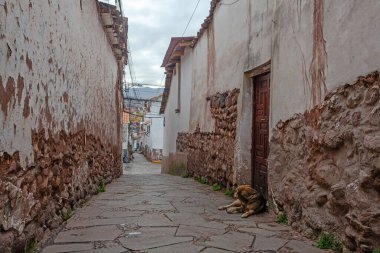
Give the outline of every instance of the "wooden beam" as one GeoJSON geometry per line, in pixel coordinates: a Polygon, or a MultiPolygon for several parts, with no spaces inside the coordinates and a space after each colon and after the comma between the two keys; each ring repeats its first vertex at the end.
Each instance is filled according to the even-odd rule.
{"type": "Polygon", "coordinates": [[[271,60],[270,60],[265,63],[257,67],[251,70],[244,73],[249,76],[251,78],[260,75],[270,72],[271,68],[271,60]]]}

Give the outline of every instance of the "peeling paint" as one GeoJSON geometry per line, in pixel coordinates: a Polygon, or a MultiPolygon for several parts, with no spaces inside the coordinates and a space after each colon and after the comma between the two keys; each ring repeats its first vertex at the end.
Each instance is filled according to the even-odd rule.
{"type": "Polygon", "coordinates": [[[207,33],[208,42],[207,59],[208,63],[207,64],[208,67],[207,78],[208,87],[213,87],[214,85],[215,71],[215,66],[216,58],[215,60],[216,54],[215,43],[214,24],[212,20],[208,28],[207,33]]]}
{"type": "Polygon", "coordinates": [[[73,6],[68,3],[59,2],[61,10],[54,15],[38,15],[42,9],[48,13],[54,13],[58,7],[58,2],[52,0],[50,8],[47,1],[27,1],[15,0],[14,4],[8,1],[8,16],[0,17],[7,25],[2,32],[5,38],[2,42],[5,60],[7,56],[7,43],[12,50],[9,62],[0,62],[0,66],[5,72],[1,73],[0,92],[0,133],[0,143],[10,151],[20,150],[21,162],[24,167],[26,161],[33,163],[32,149],[30,137],[30,129],[50,129],[54,132],[64,130],[70,133],[75,132],[82,128],[88,133],[94,134],[105,143],[119,143],[120,139],[119,126],[115,121],[119,118],[122,105],[120,83],[117,82],[119,66],[100,21],[96,2],[90,1],[83,1],[83,13],[71,12],[73,6]],[[79,41],[75,39],[75,34],[80,33],[84,26],[100,22],[87,36],[79,41]],[[65,23],[55,22],[64,19],[71,23],[75,23],[79,20],[87,21],[78,26],[72,26],[69,34],[65,23]],[[16,134],[13,134],[13,123],[17,126],[16,134]],[[20,29],[15,17],[19,17],[20,29]],[[33,3],[33,8],[29,8],[29,3],[33,3]],[[41,29],[45,29],[45,33],[40,33],[41,29]],[[86,118],[86,123],[79,123],[86,118]],[[112,121],[116,124],[107,124],[112,121]],[[62,46],[51,47],[58,44],[62,46]]]}
{"type": "Polygon", "coordinates": [[[12,54],[12,51],[8,43],[7,44],[7,60],[9,60],[12,54]]]}
{"type": "Polygon", "coordinates": [[[5,87],[2,85],[2,81],[0,84],[0,97],[1,109],[3,112],[6,118],[8,114],[9,105],[12,100],[14,100],[15,92],[15,82],[13,78],[14,77],[9,77],[7,83],[5,87]]]}
{"type": "Polygon", "coordinates": [[[68,103],[69,99],[68,94],[67,92],[64,92],[62,96],[63,97],[63,101],[66,103],[68,103]]]}
{"type": "Polygon", "coordinates": [[[30,107],[29,105],[30,97],[28,94],[25,98],[24,103],[23,114],[24,118],[27,118],[30,114],[30,107]]]}
{"type": "Polygon", "coordinates": [[[20,107],[20,104],[21,100],[24,87],[24,78],[19,75],[18,77],[17,86],[17,92],[18,104],[20,107]]]}
{"type": "Polygon", "coordinates": [[[26,64],[29,70],[32,71],[33,69],[33,64],[30,58],[29,57],[28,52],[26,55],[26,64]]]}
{"type": "Polygon", "coordinates": [[[5,13],[6,16],[8,13],[7,2],[5,2],[3,6],[5,13]]]}

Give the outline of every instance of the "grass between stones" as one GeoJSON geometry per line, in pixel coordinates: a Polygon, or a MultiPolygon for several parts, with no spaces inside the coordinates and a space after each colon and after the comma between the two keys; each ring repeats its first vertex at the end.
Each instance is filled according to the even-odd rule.
{"type": "Polygon", "coordinates": [[[342,243],[338,237],[330,233],[322,233],[318,239],[316,243],[317,243],[316,246],[321,249],[330,249],[335,250],[340,252],[343,250],[343,246],[342,243]]]}
{"type": "Polygon", "coordinates": [[[287,214],[281,213],[279,213],[276,218],[276,222],[280,224],[284,224],[287,225],[288,223],[288,219],[286,215],[287,214]]]}
{"type": "Polygon", "coordinates": [[[35,239],[35,238],[30,239],[32,240],[28,240],[26,244],[25,243],[24,253],[29,253],[36,252],[38,249],[38,244],[36,240],[35,239]]]}
{"type": "Polygon", "coordinates": [[[98,194],[106,191],[105,188],[104,184],[102,181],[96,190],[96,194],[98,194]]]}
{"type": "Polygon", "coordinates": [[[194,179],[198,182],[202,184],[208,184],[208,180],[206,178],[202,177],[195,177],[194,179]]]}
{"type": "Polygon", "coordinates": [[[73,215],[73,210],[70,208],[69,207],[66,214],[62,213],[61,214],[63,221],[66,221],[70,219],[73,215]]]}
{"type": "Polygon", "coordinates": [[[232,197],[234,193],[234,190],[231,188],[227,188],[224,193],[226,193],[224,194],[230,197],[232,197]]]}
{"type": "Polygon", "coordinates": [[[216,184],[212,185],[213,192],[214,191],[220,191],[222,188],[223,187],[219,184],[216,184]]]}
{"type": "MultiPolygon", "coordinates": [[[[208,181],[205,177],[200,176],[198,177],[194,177],[193,179],[199,183],[203,184],[207,184],[211,186],[214,192],[215,191],[219,191],[223,190],[224,187],[221,184],[217,183],[212,184],[212,183],[208,181]]],[[[231,188],[226,188],[224,191],[225,195],[232,197],[234,193],[234,190],[231,188]]],[[[190,176],[188,175],[185,177],[187,178],[190,176]]]]}

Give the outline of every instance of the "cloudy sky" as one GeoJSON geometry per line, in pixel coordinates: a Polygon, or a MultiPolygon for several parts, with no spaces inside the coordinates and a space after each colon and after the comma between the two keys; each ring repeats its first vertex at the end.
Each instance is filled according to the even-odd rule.
{"type": "MultiPolygon", "coordinates": [[[[128,34],[136,79],[138,82],[159,85],[162,80],[164,69],[160,67],[171,38],[181,36],[193,12],[198,0],[122,0],[124,15],[128,17],[129,21],[129,29],[128,34]]],[[[201,24],[208,14],[210,5],[210,0],[200,0],[199,5],[189,26],[184,36],[195,36],[201,24]]]]}

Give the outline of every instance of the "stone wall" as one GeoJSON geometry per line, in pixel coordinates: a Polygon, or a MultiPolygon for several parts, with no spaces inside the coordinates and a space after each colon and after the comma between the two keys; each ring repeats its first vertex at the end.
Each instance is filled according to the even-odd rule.
{"type": "Polygon", "coordinates": [[[233,184],[233,170],[234,158],[237,112],[237,104],[239,93],[239,88],[222,93],[218,93],[208,98],[210,102],[210,108],[212,116],[215,120],[215,127],[213,132],[201,132],[199,128],[194,133],[179,133],[177,139],[177,151],[188,153],[187,162],[187,171],[192,176],[200,176],[204,177],[210,182],[214,182],[221,183],[226,186],[233,184]]]}
{"type": "Polygon", "coordinates": [[[0,252],[22,252],[26,243],[34,240],[38,241],[51,230],[58,227],[67,215],[68,210],[73,208],[95,193],[100,184],[106,184],[113,178],[118,177],[122,173],[121,160],[121,72],[123,61],[118,61],[104,29],[98,9],[98,0],[74,1],[2,0],[0,4],[0,252]]]}
{"type": "Polygon", "coordinates": [[[49,138],[45,139],[45,130],[33,133],[33,146],[35,163],[25,168],[20,165],[20,159],[18,151],[11,155],[4,152],[0,156],[0,208],[0,224],[1,228],[0,239],[0,248],[7,252],[11,251],[18,252],[24,252],[25,242],[33,240],[40,241],[46,233],[60,225],[67,215],[68,210],[72,210],[91,196],[96,193],[97,188],[104,184],[121,175],[119,154],[119,150],[112,149],[112,147],[103,145],[100,140],[92,135],[87,135],[82,131],[75,134],[68,135],[63,131],[57,134],[48,134],[49,138]]]}
{"type": "Polygon", "coordinates": [[[143,149],[143,153],[146,158],[150,161],[161,161],[162,159],[162,149],[150,149],[148,145],[146,145],[143,149]]]}
{"type": "Polygon", "coordinates": [[[322,104],[302,114],[297,114],[285,122],[279,122],[274,130],[270,143],[269,172],[269,183],[275,205],[287,214],[290,225],[310,237],[316,237],[321,232],[325,231],[336,233],[342,240],[346,248],[352,251],[371,252],[372,248],[380,248],[380,106],[379,102],[380,92],[380,80],[378,71],[363,77],[359,77],[356,83],[351,85],[347,84],[328,94],[322,104]]]}

